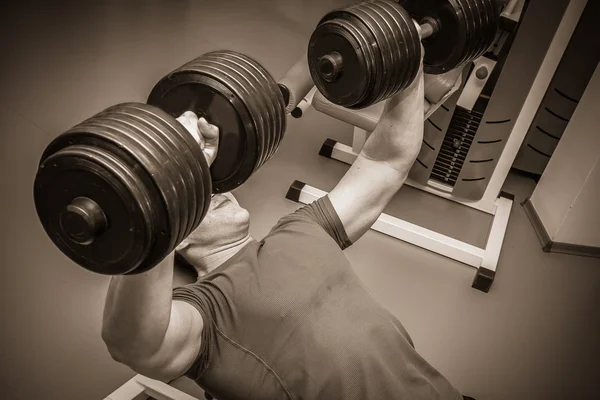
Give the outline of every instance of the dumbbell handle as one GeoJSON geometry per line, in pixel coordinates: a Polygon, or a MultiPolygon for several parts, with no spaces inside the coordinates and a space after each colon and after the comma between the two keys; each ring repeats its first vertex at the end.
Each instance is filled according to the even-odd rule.
{"type": "Polygon", "coordinates": [[[435,27],[431,24],[429,23],[425,23],[421,25],[419,25],[419,27],[421,40],[427,39],[428,38],[434,35],[436,31],[435,27]]]}
{"type": "Polygon", "coordinates": [[[420,32],[421,32],[420,36],[422,40],[431,37],[434,33],[434,29],[432,25],[427,23],[426,24],[420,25],[420,32]]]}
{"type": "Polygon", "coordinates": [[[281,79],[278,84],[283,94],[287,113],[292,113],[300,103],[307,95],[314,86],[308,64],[307,54],[305,51],[300,58],[281,79]]]}
{"type": "Polygon", "coordinates": [[[435,19],[430,17],[426,17],[420,22],[413,20],[418,31],[420,36],[421,40],[424,40],[433,36],[440,30],[439,21],[435,19]]]}

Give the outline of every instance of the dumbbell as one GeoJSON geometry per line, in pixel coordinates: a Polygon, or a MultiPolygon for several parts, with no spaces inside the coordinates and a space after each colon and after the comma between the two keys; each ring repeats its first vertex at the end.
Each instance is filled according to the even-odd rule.
{"type": "Polygon", "coordinates": [[[495,0],[375,0],[363,2],[329,12],[319,22],[309,41],[308,60],[311,75],[319,91],[332,103],[351,109],[361,109],[382,101],[405,89],[414,81],[420,66],[422,43],[424,48],[424,72],[430,74],[441,74],[471,61],[484,54],[494,41],[499,22],[499,10],[495,0]]]}
{"type": "MultiPolygon", "coordinates": [[[[260,64],[249,57],[233,51],[215,51],[203,55],[171,72],[154,86],[146,103],[121,103],[103,110],[60,135],[49,144],[41,156],[34,184],[34,198],[37,214],[47,235],[64,254],[81,267],[100,274],[114,275],[142,273],[154,267],[169,254],[199,225],[208,211],[212,194],[231,191],[242,184],[274,155],[284,135],[286,127],[286,106],[291,96],[289,84],[278,84],[260,64]],[[218,127],[220,132],[218,155],[210,169],[198,140],[175,119],[188,110],[218,127]]],[[[293,81],[287,74],[283,81],[293,81]]]]}

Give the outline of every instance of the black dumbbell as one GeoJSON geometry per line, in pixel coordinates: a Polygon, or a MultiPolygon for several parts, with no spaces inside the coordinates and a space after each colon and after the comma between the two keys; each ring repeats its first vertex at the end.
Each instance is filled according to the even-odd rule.
{"type": "Polygon", "coordinates": [[[376,0],[363,2],[330,12],[322,18],[310,39],[308,53],[310,72],[319,91],[331,102],[349,108],[360,109],[384,100],[403,90],[412,83],[418,72],[422,49],[421,41],[425,50],[424,59],[424,72],[431,74],[441,74],[471,61],[485,53],[495,38],[499,21],[498,6],[494,0],[376,0]]]}
{"type": "Polygon", "coordinates": [[[283,137],[286,126],[285,86],[280,87],[261,65],[245,55],[230,51],[216,51],[205,54],[170,73],[156,84],[148,99],[148,104],[124,103],[110,107],[61,134],[48,145],[41,158],[34,185],[34,199],[38,216],[46,232],[56,246],[74,262],[93,272],[112,275],[141,273],[154,267],[199,225],[208,210],[212,193],[226,192],[237,188],[274,155],[283,137]],[[220,129],[220,140],[217,158],[209,169],[200,144],[176,119],[188,109],[220,129]]]}

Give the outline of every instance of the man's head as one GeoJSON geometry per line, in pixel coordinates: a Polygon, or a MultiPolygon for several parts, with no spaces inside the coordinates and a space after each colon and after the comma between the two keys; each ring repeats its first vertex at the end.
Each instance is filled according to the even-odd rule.
{"type": "Polygon", "coordinates": [[[233,195],[229,193],[213,195],[209,210],[202,222],[193,234],[194,239],[208,247],[222,247],[237,243],[245,239],[249,236],[249,215],[248,211],[241,207],[233,195]]]}
{"type": "Polygon", "coordinates": [[[230,193],[213,195],[208,213],[199,226],[177,247],[177,251],[190,263],[194,266],[200,276],[210,272],[236,253],[251,240],[249,232],[249,212],[241,207],[235,198],[230,193]]]}

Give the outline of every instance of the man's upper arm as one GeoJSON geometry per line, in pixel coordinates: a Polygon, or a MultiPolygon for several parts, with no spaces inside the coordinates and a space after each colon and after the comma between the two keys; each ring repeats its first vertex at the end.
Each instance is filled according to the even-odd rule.
{"type": "Polygon", "coordinates": [[[162,345],[151,358],[136,366],[131,366],[135,371],[151,378],[168,382],[184,375],[192,366],[199,356],[202,342],[203,320],[198,310],[187,302],[173,300],[170,321],[162,345]]]}
{"type": "Polygon", "coordinates": [[[354,242],[370,229],[389,202],[402,185],[406,179],[408,173],[402,173],[381,162],[370,160],[360,154],[354,163],[337,185],[329,194],[329,198],[350,240],[354,242]]]}

